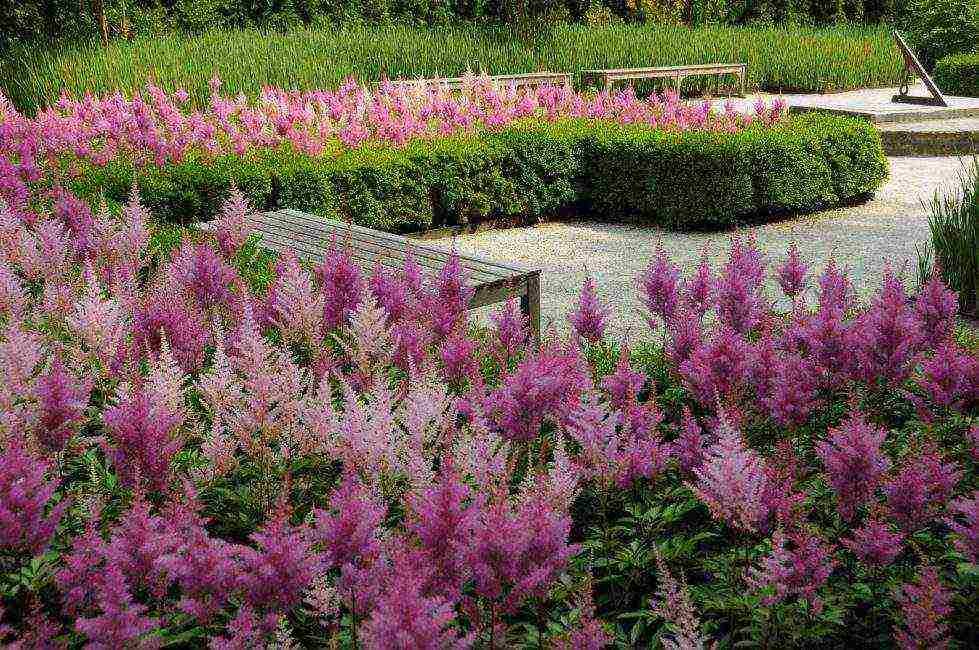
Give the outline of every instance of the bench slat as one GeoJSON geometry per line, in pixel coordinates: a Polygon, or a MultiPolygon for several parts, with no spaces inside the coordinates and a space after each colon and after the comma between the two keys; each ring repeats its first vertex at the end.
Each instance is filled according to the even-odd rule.
{"type": "MultiPolygon", "coordinates": [[[[311,228],[337,234],[338,238],[349,232],[357,235],[358,240],[369,240],[400,250],[410,247],[416,257],[424,255],[443,262],[449,260],[450,254],[436,248],[424,245],[417,240],[395,234],[378,231],[355,224],[336,221],[290,209],[263,214],[270,219],[288,217],[298,224],[311,228]]],[[[467,256],[468,259],[483,265],[489,270],[503,274],[510,275],[528,272],[528,269],[517,266],[504,264],[477,256],[467,256]]]]}
{"type": "MultiPolygon", "coordinates": [[[[256,226],[256,232],[262,235],[263,241],[273,241],[281,247],[288,248],[293,241],[297,246],[301,244],[304,255],[317,262],[323,262],[332,245],[331,238],[318,237],[315,233],[290,227],[286,225],[263,222],[253,222],[256,226]]],[[[346,242],[338,232],[337,245],[343,248],[352,261],[368,273],[372,272],[375,261],[387,267],[402,268],[407,257],[405,251],[400,252],[373,246],[368,242],[346,242]]],[[[490,273],[477,264],[460,256],[460,264],[473,281],[479,283],[494,282],[502,278],[512,277],[512,274],[490,273]]],[[[436,272],[442,268],[444,261],[421,257],[414,254],[416,262],[424,268],[436,272]]]]}

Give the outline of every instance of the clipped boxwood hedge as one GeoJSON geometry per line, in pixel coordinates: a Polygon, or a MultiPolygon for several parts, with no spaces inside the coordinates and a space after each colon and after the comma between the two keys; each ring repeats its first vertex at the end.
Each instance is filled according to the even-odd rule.
{"type": "Polygon", "coordinates": [[[887,176],[887,164],[877,131],[867,122],[845,117],[809,114],[790,118],[775,128],[751,127],[737,133],[664,131],[643,126],[579,120],[514,124],[504,130],[414,142],[402,148],[384,146],[336,151],[313,159],[289,148],[252,152],[243,157],[225,156],[136,171],[124,161],[85,171],[75,189],[91,197],[103,191],[109,200],[124,201],[135,176],[144,203],[163,220],[182,223],[210,219],[234,182],[257,209],[289,207],[389,231],[403,232],[496,219],[531,221],[574,212],[605,220],[647,223],[671,228],[724,227],[785,212],[805,211],[840,204],[873,193],[887,176]]]}
{"type": "Polygon", "coordinates": [[[934,78],[939,88],[945,93],[949,95],[971,97],[979,97],[979,52],[950,55],[939,60],[934,71],[934,78]]]}

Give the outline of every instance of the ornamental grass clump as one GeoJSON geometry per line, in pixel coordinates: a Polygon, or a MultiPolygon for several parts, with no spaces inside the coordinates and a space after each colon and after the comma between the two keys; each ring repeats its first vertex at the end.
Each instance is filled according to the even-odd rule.
{"type": "Polygon", "coordinates": [[[515,300],[504,302],[483,324],[467,310],[472,285],[456,254],[437,272],[427,275],[410,256],[401,268],[361,268],[339,241],[328,244],[331,264],[312,267],[292,255],[260,256],[248,226],[246,204],[237,191],[223,208],[215,234],[187,231],[163,248],[137,192],[118,214],[96,207],[90,214],[66,193],[34,198],[28,207],[2,203],[0,362],[0,639],[33,647],[243,647],[454,648],[655,646],[788,646],[965,643],[974,637],[979,359],[956,340],[955,300],[937,277],[913,301],[891,275],[868,304],[857,302],[845,271],[832,264],[812,283],[797,251],[772,266],[751,238],[736,239],[727,264],[684,272],[661,249],[637,282],[652,325],[643,342],[619,343],[606,335],[607,311],[593,282],[585,285],[565,336],[553,330],[535,342],[515,300]]]}

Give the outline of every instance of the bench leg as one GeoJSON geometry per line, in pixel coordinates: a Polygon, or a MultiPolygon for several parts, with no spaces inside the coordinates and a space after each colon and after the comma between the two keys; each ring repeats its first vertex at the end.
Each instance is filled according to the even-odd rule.
{"type": "Polygon", "coordinates": [[[540,280],[539,273],[535,273],[528,278],[527,283],[527,292],[521,298],[521,310],[528,320],[532,335],[535,342],[540,342],[540,280]]]}

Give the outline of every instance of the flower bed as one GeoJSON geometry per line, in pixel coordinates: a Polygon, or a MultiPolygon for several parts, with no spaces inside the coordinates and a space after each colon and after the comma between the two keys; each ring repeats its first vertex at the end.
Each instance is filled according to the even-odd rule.
{"type": "Polygon", "coordinates": [[[259,104],[225,98],[215,92],[207,112],[186,110],[182,93],[169,95],[151,85],[143,97],[67,100],[29,120],[8,107],[0,117],[8,135],[0,143],[5,160],[0,172],[9,202],[27,204],[35,186],[46,187],[50,178],[68,178],[75,192],[95,201],[103,191],[111,201],[123,202],[135,177],[144,203],[165,221],[185,222],[211,219],[234,183],[257,208],[291,207],[386,230],[413,231],[492,218],[533,220],[574,211],[595,211],[615,220],[627,219],[679,227],[733,224],[775,213],[804,211],[848,201],[872,193],[886,176],[886,163],[876,131],[863,122],[836,117],[784,117],[782,104],[758,104],[750,115],[683,104],[673,94],[639,101],[630,91],[588,96],[549,86],[529,93],[495,88],[475,78],[465,92],[456,96],[432,88],[403,91],[386,85],[376,95],[351,83],[334,92],[286,93],[268,88],[259,104]]]}
{"type": "Polygon", "coordinates": [[[665,322],[664,342],[617,350],[602,337],[607,313],[590,282],[570,319],[575,336],[532,345],[513,301],[493,315],[488,330],[471,329],[465,279],[454,261],[428,279],[410,261],[402,272],[363,277],[338,248],[318,269],[258,256],[243,225],[247,207],[237,192],[222,208],[214,240],[165,246],[146,229],[150,215],[134,200],[119,215],[88,215],[76,199],[56,191],[50,208],[0,209],[0,442],[0,545],[4,639],[107,647],[172,644],[254,648],[270,642],[371,648],[538,647],[599,648],[612,640],[637,646],[716,640],[747,645],[938,645],[951,637],[966,645],[977,633],[979,358],[954,340],[955,296],[933,279],[911,300],[893,275],[868,305],[857,305],[845,273],[831,266],[816,281],[793,252],[773,269],[749,240],[734,240],[727,265],[683,276],[662,251],[636,284],[653,327],[665,322]],[[763,281],[770,272],[794,307],[788,315],[772,312],[763,281]]]}

